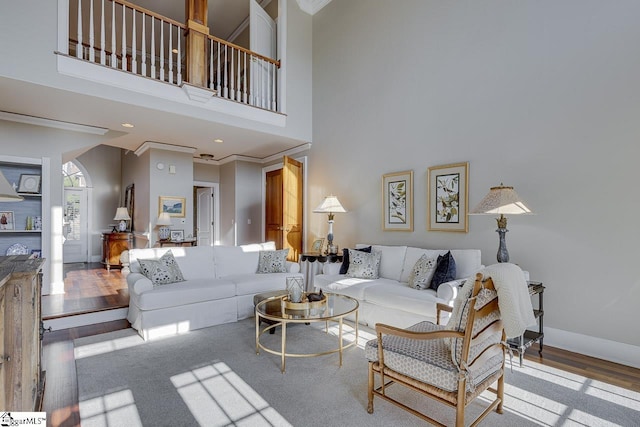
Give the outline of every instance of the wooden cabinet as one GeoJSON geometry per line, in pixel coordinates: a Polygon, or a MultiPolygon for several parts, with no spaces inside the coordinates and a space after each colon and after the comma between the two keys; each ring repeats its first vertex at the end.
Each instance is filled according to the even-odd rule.
{"type": "Polygon", "coordinates": [[[123,251],[133,248],[133,234],[126,232],[110,232],[108,233],[102,233],[102,261],[108,271],[111,267],[122,268],[122,265],[120,261],[120,256],[123,251]]]}
{"type": "Polygon", "coordinates": [[[42,283],[41,274],[43,259],[30,259],[25,254],[16,256],[0,256],[0,319],[2,323],[0,327],[0,406],[3,410],[32,412],[41,410],[44,376],[41,367],[41,290],[42,283]]]}

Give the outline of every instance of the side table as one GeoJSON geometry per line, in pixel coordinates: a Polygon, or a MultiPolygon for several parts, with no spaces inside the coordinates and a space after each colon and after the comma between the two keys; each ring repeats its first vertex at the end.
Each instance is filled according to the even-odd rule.
{"type": "Polygon", "coordinates": [[[538,301],[537,308],[534,307],[534,316],[538,321],[538,331],[527,330],[520,337],[512,338],[507,341],[510,347],[518,353],[520,365],[522,368],[524,352],[532,345],[537,342],[539,343],[539,348],[538,352],[541,356],[543,349],[543,337],[544,339],[543,324],[544,312],[543,308],[544,292],[545,288],[541,282],[528,281],[528,290],[531,297],[538,295],[538,301]]]}
{"type": "Polygon", "coordinates": [[[301,274],[303,274],[306,292],[315,292],[313,281],[316,274],[321,274],[324,263],[328,262],[332,263],[337,262],[342,262],[342,255],[334,254],[310,253],[302,253],[299,258],[301,274]]]}
{"type": "Polygon", "coordinates": [[[102,235],[102,262],[107,270],[108,271],[113,267],[122,268],[122,265],[120,257],[123,252],[132,248],[133,248],[133,234],[128,232],[104,232],[102,235]]]}

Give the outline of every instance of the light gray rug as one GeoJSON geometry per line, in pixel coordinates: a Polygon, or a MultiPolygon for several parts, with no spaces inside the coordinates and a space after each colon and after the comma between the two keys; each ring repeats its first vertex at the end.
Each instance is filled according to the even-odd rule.
{"type": "MultiPolygon", "coordinates": [[[[145,342],[130,329],[75,340],[81,418],[83,427],[104,426],[291,426],[401,426],[426,425],[416,417],[378,398],[374,400],[375,414],[366,413],[367,364],[362,348],[355,347],[345,351],[343,366],[339,367],[337,354],[308,358],[287,358],[285,374],[280,373],[280,357],[262,351],[256,355],[253,318],[236,323],[222,325],[155,342],[145,342]]],[[[640,394],[527,361],[521,369],[514,359],[513,370],[506,373],[505,413],[501,415],[492,412],[482,425],[491,426],[577,425],[584,426],[640,426],[640,394]]],[[[338,343],[332,329],[328,335],[314,326],[296,325],[288,328],[288,351],[320,351],[338,343]]],[[[406,402],[428,412],[449,426],[453,424],[454,414],[452,409],[393,385],[396,395],[403,395],[406,402]]],[[[262,336],[270,348],[278,348],[281,336],[278,331],[274,336],[262,336]]],[[[371,336],[369,330],[361,330],[360,347],[371,336]]],[[[469,415],[479,414],[481,408],[477,403],[468,408],[469,415]]]]}

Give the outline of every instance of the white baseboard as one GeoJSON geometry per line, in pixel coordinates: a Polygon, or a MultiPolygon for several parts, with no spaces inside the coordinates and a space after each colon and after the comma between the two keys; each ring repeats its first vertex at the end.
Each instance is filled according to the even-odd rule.
{"type": "Polygon", "coordinates": [[[126,319],[128,312],[128,308],[122,308],[118,309],[106,310],[103,311],[76,315],[47,320],[43,321],[45,329],[51,327],[53,331],[89,325],[117,320],[126,319]]]}
{"type": "Polygon", "coordinates": [[[580,334],[552,328],[544,327],[544,345],[548,345],[554,347],[593,357],[602,359],[640,369],[640,346],[636,346],[628,344],[580,334]]]}

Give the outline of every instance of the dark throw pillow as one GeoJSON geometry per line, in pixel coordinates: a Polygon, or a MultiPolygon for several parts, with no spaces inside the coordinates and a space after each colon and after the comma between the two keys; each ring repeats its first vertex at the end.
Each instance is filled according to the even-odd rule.
{"type": "MultiPolygon", "coordinates": [[[[346,274],[349,268],[350,261],[349,260],[349,249],[343,249],[343,259],[339,274],[346,274]]],[[[371,253],[372,246],[367,246],[369,247],[358,248],[360,249],[354,249],[356,250],[368,253],[371,253]]]]}
{"type": "Polygon", "coordinates": [[[454,280],[456,276],[456,266],[454,258],[449,250],[445,255],[439,255],[437,261],[437,266],[432,278],[430,287],[437,291],[440,284],[450,281],[454,280]]]}

